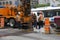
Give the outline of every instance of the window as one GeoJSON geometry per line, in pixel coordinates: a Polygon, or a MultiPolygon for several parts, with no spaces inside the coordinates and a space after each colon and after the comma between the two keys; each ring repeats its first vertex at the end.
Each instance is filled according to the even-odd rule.
{"type": "Polygon", "coordinates": [[[60,11],[58,11],[58,15],[60,16],[60,11]]]}
{"type": "Polygon", "coordinates": [[[12,1],[10,1],[10,5],[12,5],[12,1]]]}
{"type": "Polygon", "coordinates": [[[5,5],[5,2],[3,2],[3,5],[5,5]]]}
{"type": "Polygon", "coordinates": [[[60,2],[60,0],[55,0],[58,1],[60,2]]]}
{"type": "Polygon", "coordinates": [[[1,1],[0,4],[1,5],[2,5],[1,1]]]}
{"type": "Polygon", "coordinates": [[[56,16],[56,12],[52,10],[53,11],[44,11],[44,17],[51,17],[56,16]]]}
{"type": "Polygon", "coordinates": [[[38,17],[40,13],[37,13],[38,17]]]}
{"type": "Polygon", "coordinates": [[[30,3],[30,0],[26,0],[26,3],[30,3]]]}
{"type": "Polygon", "coordinates": [[[5,3],[8,4],[8,2],[5,3]]]}

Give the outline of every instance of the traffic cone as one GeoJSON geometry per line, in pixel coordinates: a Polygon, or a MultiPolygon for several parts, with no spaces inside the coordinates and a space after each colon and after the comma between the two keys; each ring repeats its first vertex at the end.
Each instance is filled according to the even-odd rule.
{"type": "Polygon", "coordinates": [[[50,23],[49,18],[46,18],[45,20],[45,24],[44,29],[46,34],[49,34],[50,32],[50,23]]]}
{"type": "Polygon", "coordinates": [[[4,19],[5,18],[1,17],[1,27],[0,28],[4,28],[4,19]]]}

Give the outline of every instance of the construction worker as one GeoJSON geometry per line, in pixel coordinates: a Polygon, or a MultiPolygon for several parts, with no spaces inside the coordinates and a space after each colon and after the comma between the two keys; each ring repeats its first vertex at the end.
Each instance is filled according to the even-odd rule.
{"type": "Polygon", "coordinates": [[[33,27],[33,22],[34,22],[33,18],[34,14],[32,12],[31,15],[32,21],[32,25],[33,27]]]}
{"type": "Polygon", "coordinates": [[[38,19],[39,27],[38,26],[39,29],[44,26],[43,25],[44,16],[42,12],[41,11],[38,19]]]}
{"type": "Polygon", "coordinates": [[[21,10],[20,12],[18,11],[16,10],[18,9],[15,9],[16,17],[16,25],[20,30],[22,27],[21,19],[23,15],[21,10]]]}
{"type": "Polygon", "coordinates": [[[37,28],[37,18],[35,14],[34,13],[32,19],[33,17],[33,27],[36,28],[37,28]]]}

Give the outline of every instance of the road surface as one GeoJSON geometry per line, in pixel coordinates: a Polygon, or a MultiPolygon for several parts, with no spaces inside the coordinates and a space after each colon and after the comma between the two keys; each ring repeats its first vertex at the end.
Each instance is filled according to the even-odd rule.
{"type": "Polygon", "coordinates": [[[54,34],[56,33],[52,34],[45,34],[40,32],[36,33],[38,32],[30,32],[32,33],[24,32],[20,31],[22,30],[16,29],[8,28],[10,29],[0,29],[0,40],[60,40],[60,35],[54,34]]]}

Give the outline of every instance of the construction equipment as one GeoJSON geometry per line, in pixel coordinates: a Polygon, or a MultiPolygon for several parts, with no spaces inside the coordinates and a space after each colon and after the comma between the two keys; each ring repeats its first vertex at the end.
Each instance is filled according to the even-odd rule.
{"type": "MultiPolygon", "coordinates": [[[[4,8],[0,8],[0,16],[5,18],[5,24],[12,23],[13,23],[12,27],[13,25],[14,27],[15,21],[16,16],[14,10],[12,8],[12,10],[7,7],[2,7],[4,8]]],[[[10,24],[10,26],[11,26],[11,25],[10,24]]]]}
{"type": "Polygon", "coordinates": [[[23,18],[23,23],[22,21],[23,27],[23,29],[28,29],[32,30],[32,19],[30,15],[29,15],[31,11],[30,2],[30,0],[21,0],[23,5],[23,9],[24,15],[22,18],[23,18]]]}
{"type": "Polygon", "coordinates": [[[31,12],[31,7],[30,7],[30,0],[20,0],[21,1],[22,5],[19,4],[17,7],[10,7],[11,8],[7,7],[7,6],[3,7],[3,8],[0,8],[0,16],[5,18],[5,25],[9,25],[10,27],[15,27],[16,24],[16,22],[21,22],[23,26],[24,26],[23,28],[25,29],[25,28],[29,28],[32,29],[32,20],[31,19],[33,19],[31,18],[30,13],[31,12]],[[26,27],[24,28],[24,27],[26,27]]]}

